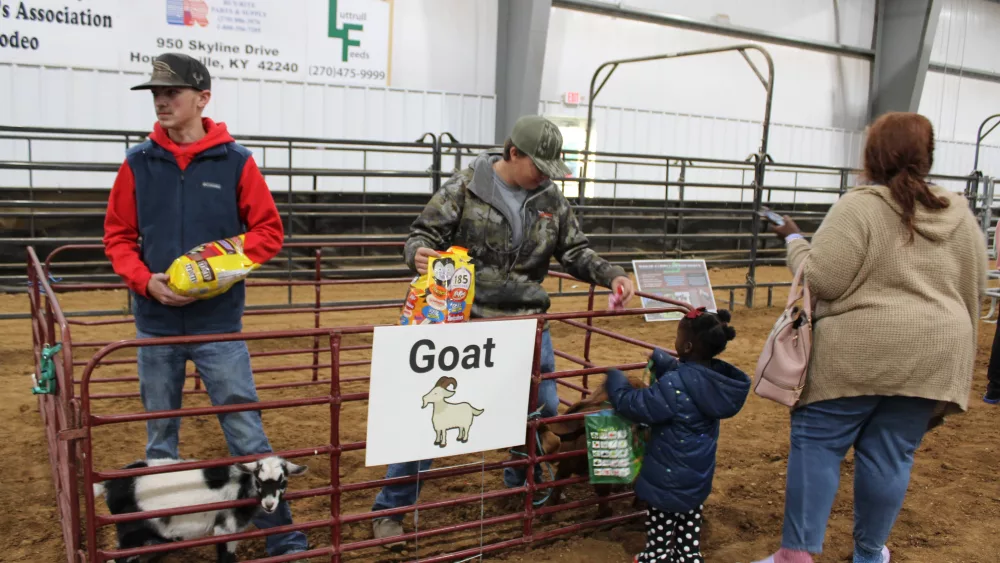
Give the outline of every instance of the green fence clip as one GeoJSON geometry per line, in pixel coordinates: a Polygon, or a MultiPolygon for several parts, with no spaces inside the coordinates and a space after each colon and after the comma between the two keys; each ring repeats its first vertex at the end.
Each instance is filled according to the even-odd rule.
{"type": "Polygon", "coordinates": [[[41,356],[41,376],[32,375],[33,386],[32,391],[33,394],[53,394],[56,389],[56,381],[55,366],[52,357],[61,350],[61,343],[51,347],[45,344],[41,356]]]}

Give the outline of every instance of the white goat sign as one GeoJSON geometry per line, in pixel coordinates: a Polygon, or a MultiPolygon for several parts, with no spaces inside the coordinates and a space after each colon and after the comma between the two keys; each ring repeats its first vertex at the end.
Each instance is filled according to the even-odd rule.
{"type": "Polygon", "coordinates": [[[457,380],[446,376],[440,378],[432,389],[422,397],[422,408],[426,408],[430,404],[433,410],[431,419],[435,433],[435,439],[434,444],[444,448],[447,444],[447,430],[458,429],[458,442],[464,443],[468,442],[469,431],[475,417],[483,414],[485,410],[475,408],[469,403],[450,403],[446,400],[456,394],[457,380]]]}
{"type": "Polygon", "coordinates": [[[374,331],[369,396],[365,465],[369,467],[490,451],[524,445],[525,430],[538,323],[533,318],[462,323],[376,327],[374,331]]]}

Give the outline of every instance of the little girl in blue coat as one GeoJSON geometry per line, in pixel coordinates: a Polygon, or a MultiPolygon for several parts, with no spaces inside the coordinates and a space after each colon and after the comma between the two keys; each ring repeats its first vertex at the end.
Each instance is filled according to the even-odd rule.
{"type": "Polygon", "coordinates": [[[634,559],[639,563],[658,561],[669,562],[704,563],[700,548],[703,504],[711,492],[721,419],[732,417],[740,411],[748,396],[751,383],[750,377],[738,368],[715,358],[735,336],[735,330],[728,324],[732,317],[727,310],[711,313],[701,308],[688,313],[679,323],[675,345],[680,362],[659,348],[651,354],[652,372],[656,379],[648,388],[634,389],[620,370],[609,370],[605,385],[612,405],[619,415],[633,422],[650,425],[651,433],[635,488],[636,495],[650,505],[646,549],[634,559]]]}

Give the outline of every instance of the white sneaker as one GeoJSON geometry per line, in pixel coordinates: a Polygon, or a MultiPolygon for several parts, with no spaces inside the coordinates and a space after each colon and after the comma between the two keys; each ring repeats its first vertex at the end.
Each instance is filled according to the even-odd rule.
{"type": "Polygon", "coordinates": [[[890,561],[890,552],[886,546],[883,546],[882,553],[881,551],[882,559],[882,563],[889,563],[890,561]]]}

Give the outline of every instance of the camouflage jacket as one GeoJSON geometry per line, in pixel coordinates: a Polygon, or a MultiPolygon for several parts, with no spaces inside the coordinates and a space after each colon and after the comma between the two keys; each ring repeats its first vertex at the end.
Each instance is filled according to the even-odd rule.
{"type": "Polygon", "coordinates": [[[488,152],[480,155],[468,168],[457,173],[435,193],[413,225],[405,247],[405,261],[415,272],[415,253],[420,246],[442,251],[453,245],[467,248],[475,266],[475,294],[472,312],[474,318],[540,314],[549,311],[550,299],[542,285],[554,256],[568,273],[584,281],[608,287],[616,277],[626,275],[624,270],[607,262],[591,248],[571,207],[556,185],[549,180],[532,192],[524,203],[522,243],[516,248],[512,246],[511,224],[503,203],[494,204],[492,156],[498,154],[488,152]]]}

